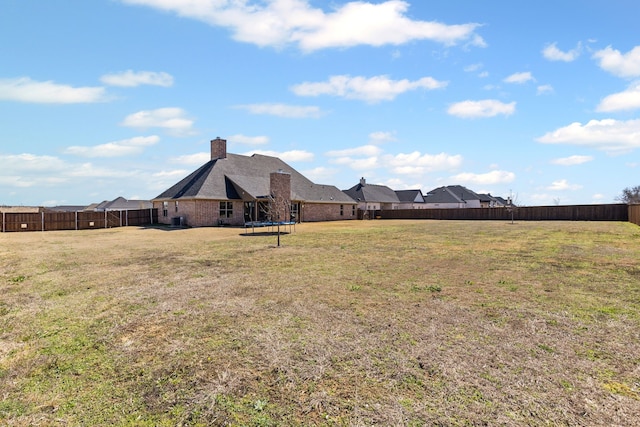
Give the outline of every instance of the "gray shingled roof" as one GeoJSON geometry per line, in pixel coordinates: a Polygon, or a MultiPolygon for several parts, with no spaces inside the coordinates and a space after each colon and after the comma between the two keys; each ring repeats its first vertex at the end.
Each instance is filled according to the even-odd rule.
{"type": "Polygon", "coordinates": [[[347,190],[342,190],[350,197],[357,201],[376,203],[399,203],[400,201],[396,193],[389,187],[381,185],[359,183],[347,190]]]}
{"type": "Polygon", "coordinates": [[[425,197],[425,201],[428,203],[463,203],[469,200],[480,200],[480,196],[476,193],[463,186],[457,185],[450,185],[452,186],[439,187],[428,192],[425,197]]]}
{"type": "Polygon", "coordinates": [[[395,191],[398,198],[401,202],[409,202],[420,203],[424,202],[424,198],[422,193],[420,189],[416,190],[399,190],[395,191]]]}
{"type": "Polygon", "coordinates": [[[291,175],[291,184],[292,200],[297,201],[320,202],[355,203],[353,200],[334,186],[315,184],[294,169],[279,158],[256,154],[249,156],[233,154],[227,154],[227,158],[211,160],[183,179],[159,195],[154,199],[198,199],[231,200],[237,199],[250,200],[261,198],[269,195],[270,179],[270,173],[281,170],[291,175]]]}
{"type": "Polygon", "coordinates": [[[440,187],[435,189],[428,192],[425,196],[425,203],[463,203],[462,199],[454,193],[448,190],[447,187],[440,187]]]}
{"type": "MultiPolygon", "coordinates": [[[[121,196],[111,201],[106,200],[100,203],[90,206],[92,210],[98,211],[111,210],[130,210],[147,209],[152,207],[152,202],[147,200],[128,200],[121,196]]],[[[86,207],[85,210],[86,210],[90,207],[86,207]]]]}

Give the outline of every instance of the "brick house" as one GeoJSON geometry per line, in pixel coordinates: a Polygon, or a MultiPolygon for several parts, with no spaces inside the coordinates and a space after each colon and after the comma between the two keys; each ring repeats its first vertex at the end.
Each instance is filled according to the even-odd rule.
{"type": "Polygon", "coordinates": [[[302,222],[355,219],[357,202],[334,186],[313,183],[279,158],[256,154],[249,156],[227,153],[226,139],[217,138],[211,141],[211,159],[199,168],[152,200],[154,208],[158,209],[159,223],[178,224],[196,227],[226,225],[240,226],[250,222],[272,220],[291,220],[302,222]],[[279,206],[283,209],[273,209],[279,206]]]}
{"type": "Polygon", "coordinates": [[[380,210],[388,210],[399,209],[400,201],[396,192],[387,186],[367,183],[363,176],[358,184],[348,189],[342,191],[357,202],[361,217],[368,217],[372,218],[379,214],[380,210]]]}

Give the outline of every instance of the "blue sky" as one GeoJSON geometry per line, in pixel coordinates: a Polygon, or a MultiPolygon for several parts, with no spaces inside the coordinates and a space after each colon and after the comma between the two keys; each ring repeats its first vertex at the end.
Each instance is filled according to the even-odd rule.
{"type": "Polygon", "coordinates": [[[168,0],[0,0],[0,205],[86,204],[120,197],[149,200],[209,160],[209,141],[219,136],[228,140],[228,152],[240,154],[260,153],[278,156],[315,182],[347,189],[365,177],[369,183],[383,184],[397,190],[419,188],[426,192],[441,185],[463,185],[475,191],[513,197],[522,205],[613,203],[623,188],[640,184],[640,33],[637,27],[640,5],[637,0],[489,1],[454,1],[168,0]]]}

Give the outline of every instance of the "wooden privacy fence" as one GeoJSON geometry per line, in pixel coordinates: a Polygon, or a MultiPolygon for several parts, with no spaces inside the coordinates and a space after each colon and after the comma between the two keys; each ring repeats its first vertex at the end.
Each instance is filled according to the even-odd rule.
{"type": "Polygon", "coordinates": [[[142,226],[157,223],[158,218],[157,209],[144,209],[140,210],[129,210],[94,212],[52,212],[24,213],[2,212],[2,232],[35,231],[72,230],[107,228],[127,226],[142,226]]]}
{"type": "Polygon", "coordinates": [[[585,205],[518,207],[510,208],[471,208],[449,209],[422,209],[388,210],[376,211],[376,215],[383,219],[428,219],[451,220],[520,220],[543,221],[547,220],[600,221],[630,221],[631,207],[626,204],[608,204],[604,205],[585,205]]]}
{"type": "Polygon", "coordinates": [[[629,222],[631,222],[637,225],[640,225],[640,204],[636,204],[638,205],[629,205],[629,222]]]}

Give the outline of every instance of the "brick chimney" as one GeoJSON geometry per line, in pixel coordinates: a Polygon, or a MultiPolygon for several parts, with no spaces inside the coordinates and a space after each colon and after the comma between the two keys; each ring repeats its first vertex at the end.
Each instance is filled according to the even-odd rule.
{"type": "Polygon", "coordinates": [[[211,160],[221,159],[225,159],[227,156],[227,149],[226,147],[227,141],[218,137],[215,138],[217,139],[211,140],[211,160]]]}
{"type": "Polygon", "coordinates": [[[291,198],[291,174],[283,171],[284,170],[278,170],[278,171],[270,173],[270,191],[276,204],[274,213],[279,217],[272,219],[276,221],[289,221],[291,198]]]}

